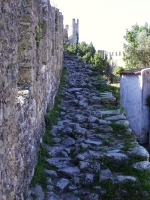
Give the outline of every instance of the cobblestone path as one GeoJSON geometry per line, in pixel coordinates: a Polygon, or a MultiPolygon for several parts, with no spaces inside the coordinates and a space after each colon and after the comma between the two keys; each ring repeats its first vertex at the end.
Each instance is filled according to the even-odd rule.
{"type": "Polygon", "coordinates": [[[42,190],[42,186],[38,185],[31,189],[31,197],[28,199],[45,200],[78,200],[125,199],[150,199],[149,192],[145,190],[139,177],[138,174],[146,173],[150,169],[149,156],[148,152],[141,146],[137,143],[126,119],[123,113],[121,113],[120,109],[110,110],[106,110],[101,102],[104,102],[112,104],[115,102],[115,98],[109,92],[101,93],[96,89],[95,85],[104,84],[106,83],[97,79],[96,77],[92,76],[92,70],[85,65],[78,57],[71,57],[66,54],[64,60],[64,65],[67,71],[65,77],[65,81],[61,93],[63,97],[59,106],[61,110],[57,123],[52,127],[51,134],[54,136],[52,140],[54,144],[47,147],[50,156],[46,158],[48,168],[44,169],[47,175],[47,186],[46,191],[42,190]]]}

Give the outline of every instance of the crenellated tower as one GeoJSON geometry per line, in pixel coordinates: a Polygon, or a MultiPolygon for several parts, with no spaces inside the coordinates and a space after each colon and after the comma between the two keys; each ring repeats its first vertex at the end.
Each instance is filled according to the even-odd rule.
{"type": "Polygon", "coordinates": [[[69,40],[71,44],[78,43],[79,41],[79,19],[77,19],[77,21],[74,19],[72,19],[72,34],[69,38],[69,40]]]}

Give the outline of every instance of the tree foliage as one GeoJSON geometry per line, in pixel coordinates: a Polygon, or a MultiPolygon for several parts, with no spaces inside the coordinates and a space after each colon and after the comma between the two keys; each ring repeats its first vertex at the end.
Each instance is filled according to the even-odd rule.
{"type": "Polygon", "coordinates": [[[120,76],[120,72],[121,72],[127,69],[127,68],[120,66],[116,66],[113,70],[112,74],[116,77],[119,77],[120,76]]]}
{"type": "Polygon", "coordinates": [[[68,42],[69,43],[64,43],[64,50],[65,50],[72,54],[77,55],[86,60],[86,63],[91,63],[91,58],[93,58],[96,51],[95,48],[92,43],[88,44],[87,44],[84,42],[82,42],[78,44],[71,44],[68,42]]]}
{"type": "Polygon", "coordinates": [[[106,66],[107,64],[106,60],[104,60],[102,55],[98,52],[99,53],[95,53],[93,59],[92,57],[91,62],[94,68],[96,68],[102,75],[105,74],[106,70],[106,66]]]}
{"type": "Polygon", "coordinates": [[[130,31],[128,30],[126,30],[126,34],[124,37],[127,43],[125,44],[124,45],[124,56],[123,58],[128,69],[142,67],[146,67],[150,65],[150,28],[149,28],[147,23],[146,22],[144,26],[140,26],[136,24],[133,26],[132,27],[130,31]]]}
{"type": "Polygon", "coordinates": [[[76,44],[64,43],[64,50],[65,50],[72,54],[77,55],[84,59],[88,64],[92,64],[92,67],[96,69],[102,74],[106,73],[105,72],[106,64],[106,60],[104,60],[102,55],[100,53],[96,53],[95,47],[94,47],[92,43],[88,44],[84,42],[80,42],[82,43],[76,44]]]}

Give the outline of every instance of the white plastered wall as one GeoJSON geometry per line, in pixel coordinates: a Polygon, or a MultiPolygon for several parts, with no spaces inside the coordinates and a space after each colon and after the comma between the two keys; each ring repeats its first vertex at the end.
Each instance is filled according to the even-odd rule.
{"type": "Polygon", "coordinates": [[[120,77],[120,103],[124,110],[126,116],[129,121],[131,129],[134,131],[137,136],[138,141],[142,144],[147,143],[148,141],[149,121],[149,110],[146,104],[146,99],[147,97],[150,93],[150,76],[149,71],[150,73],[150,68],[146,68],[141,71],[141,74],[136,75],[134,74],[122,74],[120,77]]]}

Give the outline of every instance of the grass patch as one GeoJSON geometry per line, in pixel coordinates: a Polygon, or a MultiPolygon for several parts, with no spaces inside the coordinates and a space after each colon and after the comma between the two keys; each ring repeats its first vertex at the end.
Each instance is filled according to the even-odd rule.
{"type": "Polygon", "coordinates": [[[126,139],[125,139],[124,143],[124,147],[120,150],[125,151],[127,151],[129,148],[133,148],[137,145],[130,143],[133,141],[126,139]]]}
{"type": "Polygon", "coordinates": [[[102,188],[104,188],[107,192],[103,198],[101,199],[104,200],[110,200],[118,198],[121,200],[127,200],[125,199],[132,200],[139,200],[143,199],[148,200],[150,199],[150,197],[148,197],[144,196],[143,191],[147,191],[149,194],[149,191],[150,183],[146,182],[148,183],[143,187],[138,181],[136,182],[130,182],[130,181],[123,183],[113,184],[111,180],[106,180],[100,184],[102,188]]]}
{"type": "MultiPolygon", "coordinates": [[[[130,159],[126,162],[123,162],[123,163],[118,166],[120,167],[117,167],[110,164],[112,163],[109,163],[109,159],[107,157],[104,159],[105,165],[107,165],[109,169],[110,169],[114,172],[118,173],[122,173],[122,174],[130,176],[138,177],[140,178],[139,181],[142,178],[138,176],[140,175],[140,171],[142,176],[144,175],[143,172],[133,168],[132,165],[137,162],[144,161],[148,158],[144,157],[146,156],[130,155],[130,159]]],[[[144,172],[145,174],[145,171],[144,172]]]]}
{"type": "Polygon", "coordinates": [[[118,142],[123,142],[123,146],[124,145],[122,149],[120,150],[125,151],[126,151],[130,148],[134,148],[136,145],[131,142],[134,142],[135,140],[134,135],[132,133],[128,133],[127,131],[127,127],[126,126],[121,124],[116,124],[114,123],[109,125],[113,128],[113,133],[115,138],[118,139],[118,142]]]}
{"type": "Polygon", "coordinates": [[[103,140],[102,144],[100,145],[103,146],[109,146],[110,145],[110,141],[106,140],[103,140]]]}
{"type": "Polygon", "coordinates": [[[31,182],[31,187],[37,185],[35,184],[39,184],[44,188],[42,189],[46,189],[46,179],[47,175],[46,174],[43,170],[45,168],[49,168],[53,170],[56,167],[51,166],[49,167],[46,162],[46,157],[50,157],[46,148],[44,145],[45,144],[51,146],[53,146],[55,143],[50,140],[53,138],[53,137],[50,132],[50,129],[53,127],[51,126],[57,122],[57,117],[59,113],[60,110],[58,106],[60,102],[60,97],[61,99],[60,92],[65,79],[64,80],[65,73],[66,75],[66,70],[63,70],[60,79],[60,84],[57,95],[56,94],[54,106],[52,110],[47,109],[47,112],[45,116],[45,122],[46,128],[45,132],[43,136],[43,144],[41,144],[40,149],[38,153],[38,162],[35,167],[35,170],[33,178],[31,182]]]}
{"type": "Polygon", "coordinates": [[[102,169],[108,169],[108,168],[112,171],[118,174],[120,174],[134,177],[136,178],[136,182],[126,181],[122,183],[114,183],[110,180],[107,180],[99,183],[100,186],[107,191],[104,197],[104,199],[110,200],[115,199],[119,197],[120,200],[128,199],[131,200],[141,200],[142,198],[148,200],[150,199],[150,171],[141,171],[133,168],[132,165],[133,164],[137,162],[146,160],[146,157],[133,155],[135,156],[130,156],[130,160],[126,163],[123,163],[118,167],[111,166],[110,162],[109,164],[109,160],[105,155],[102,160],[103,164],[102,169]],[[145,192],[149,195],[146,197],[146,195],[145,197],[143,192],[145,192]]]}
{"type": "Polygon", "coordinates": [[[81,146],[79,146],[79,149],[78,154],[84,153],[85,151],[85,149],[81,146]]]}
{"type": "Polygon", "coordinates": [[[107,169],[109,166],[109,160],[107,156],[103,156],[101,160],[102,162],[102,169],[107,169]]]}
{"type": "Polygon", "coordinates": [[[51,110],[47,109],[47,112],[45,116],[46,129],[51,129],[52,125],[56,123],[57,122],[57,118],[59,114],[60,110],[61,109],[57,106],[59,105],[61,100],[61,96],[60,94],[62,86],[65,80],[65,77],[66,71],[67,70],[63,69],[60,79],[60,84],[57,95],[56,95],[53,109],[51,110]]]}
{"type": "MultiPolygon", "coordinates": [[[[116,106],[115,106],[108,104],[104,104],[103,107],[107,110],[111,110],[116,109],[116,106]]],[[[102,100],[104,99],[100,100],[103,102],[102,100]]],[[[103,104],[103,103],[102,102],[102,104],[103,104]]]]}
{"type": "MultiPolygon", "coordinates": [[[[99,183],[100,186],[107,191],[103,198],[101,199],[105,199],[110,200],[118,198],[121,200],[127,199],[132,200],[139,200],[143,199],[150,200],[150,170],[145,171],[141,171],[133,168],[132,166],[134,163],[147,160],[147,157],[143,156],[134,155],[130,155],[130,159],[126,162],[121,163],[118,167],[112,164],[107,156],[104,156],[101,160],[103,164],[102,163],[101,169],[109,169],[113,172],[117,174],[120,174],[135,177],[136,181],[135,182],[131,181],[126,181],[122,183],[114,183],[110,180],[107,180],[99,183]],[[147,194],[147,196],[144,195],[147,194]]],[[[127,136],[128,136],[127,140],[133,139],[131,138],[133,137],[129,137],[129,133],[127,136]]],[[[128,145],[130,146],[130,141],[128,141],[128,145]]]]}
{"type": "Polygon", "coordinates": [[[103,181],[100,185],[103,189],[107,190],[106,195],[105,194],[104,199],[110,200],[115,199],[115,185],[110,181],[112,180],[105,180],[107,181],[103,181]]]}
{"type": "Polygon", "coordinates": [[[118,86],[109,84],[108,85],[106,84],[97,84],[93,86],[97,89],[97,90],[101,92],[104,92],[109,91],[107,92],[112,92],[113,95],[116,99],[116,106],[119,105],[120,99],[120,87],[117,85],[118,86]]]}
{"type": "Polygon", "coordinates": [[[73,159],[75,156],[75,149],[71,149],[70,152],[69,156],[73,159]]]}
{"type": "Polygon", "coordinates": [[[106,114],[102,114],[102,119],[103,119],[110,116],[111,115],[106,114]]]}
{"type": "Polygon", "coordinates": [[[119,134],[124,133],[124,135],[127,129],[127,127],[125,125],[112,123],[112,124],[109,125],[113,128],[113,133],[119,134]]]}
{"type": "Polygon", "coordinates": [[[33,186],[37,184],[37,183],[41,185],[42,185],[42,186],[45,190],[46,186],[46,174],[43,170],[46,166],[46,158],[44,158],[48,156],[48,152],[47,152],[46,148],[41,145],[41,147],[38,153],[38,162],[35,167],[34,175],[31,182],[31,186],[33,186]]]}

